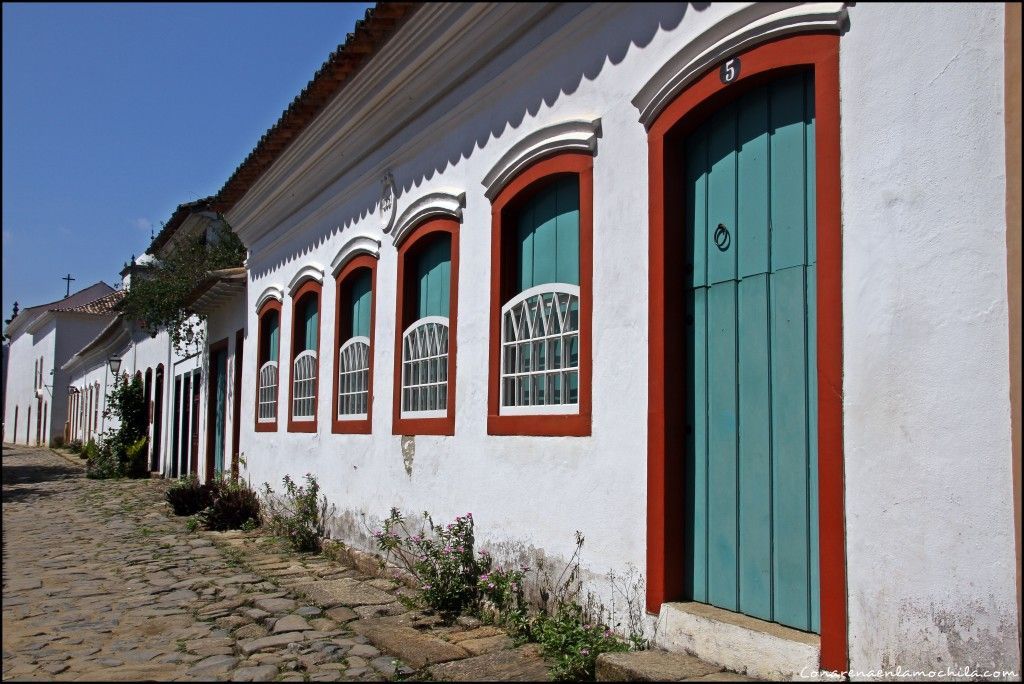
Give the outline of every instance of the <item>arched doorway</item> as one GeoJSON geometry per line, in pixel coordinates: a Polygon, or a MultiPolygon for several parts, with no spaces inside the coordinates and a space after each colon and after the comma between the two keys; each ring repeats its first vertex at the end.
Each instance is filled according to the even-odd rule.
{"type": "Polygon", "coordinates": [[[663,602],[685,600],[704,602],[821,634],[821,666],[838,670],[846,669],[846,613],[842,466],[838,35],[817,34],[780,39],[725,58],[669,102],[649,126],[650,212],[648,494],[648,611],[657,612],[663,602]]]}

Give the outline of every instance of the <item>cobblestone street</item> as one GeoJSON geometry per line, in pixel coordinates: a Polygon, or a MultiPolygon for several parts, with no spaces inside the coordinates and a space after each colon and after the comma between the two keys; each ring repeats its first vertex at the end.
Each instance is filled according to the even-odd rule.
{"type": "Polygon", "coordinates": [[[238,533],[189,533],[182,518],[174,518],[162,498],[168,482],[160,480],[88,481],[81,467],[48,450],[3,446],[3,679],[296,681],[381,680],[421,674],[440,679],[547,679],[547,668],[533,646],[514,648],[511,639],[499,630],[466,618],[451,627],[404,607],[398,598],[409,590],[388,579],[375,578],[322,556],[292,554],[266,538],[238,533]]]}

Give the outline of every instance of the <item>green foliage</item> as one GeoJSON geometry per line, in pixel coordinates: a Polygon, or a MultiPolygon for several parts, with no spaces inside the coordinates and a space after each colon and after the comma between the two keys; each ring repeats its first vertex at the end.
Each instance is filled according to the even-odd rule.
{"type": "Polygon", "coordinates": [[[212,501],[212,495],[209,487],[200,484],[197,477],[192,473],[175,482],[166,492],[165,497],[176,515],[183,516],[193,515],[208,507],[212,501]]]}
{"type": "Polygon", "coordinates": [[[154,335],[161,328],[167,329],[176,350],[184,354],[198,351],[202,346],[202,322],[190,325],[189,320],[194,313],[186,305],[188,295],[213,270],[242,266],[245,256],[245,248],[221,217],[208,239],[205,232],[186,238],[155,265],[142,268],[133,279],[126,295],[119,306],[129,320],[137,320],[154,335]]]}
{"type": "Polygon", "coordinates": [[[67,447],[71,453],[78,454],[82,454],[83,444],[79,438],[68,443],[67,447]]]}
{"type": "Polygon", "coordinates": [[[91,438],[83,451],[87,458],[86,469],[86,476],[91,479],[108,479],[121,477],[123,473],[120,463],[107,440],[98,444],[91,438]]]}
{"type": "Polygon", "coordinates": [[[320,487],[315,477],[307,472],[305,476],[306,485],[300,487],[286,474],[283,479],[284,498],[276,497],[268,482],[264,484],[263,498],[269,514],[269,526],[276,534],[285,538],[296,551],[321,551],[322,540],[326,535],[326,526],[329,515],[327,497],[320,495],[320,487]]]}
{"type": "Polygon", "coordinates": [[[211,504],[198,514],[201,523],[208,530],[220,531],[234,529],[241,529],[250,519],[258,525],[262,519],[259,495],[243,483],[235,483],[222,478],[209,483],[212,500],[211,504]]]}
{"type": "Polygon", "coordinates": [[[255,519],[251,518],[243,523],[240,529],[245,532],[251,532],[259,528],[259,523],[255,519]]]}
{"type": "Polygon", "coordinates": [[[185,527],[188,532],[193,533],[199,529],[200,525],[200,521],[197,516],[191,516],[186,520],[185,527]]]}
{"type": "Polygon", "coordinates": [[[553,680],[564,681],[594,680],[597,656],[602,653],[626,651],[631,649],[630,644],[616,637],[609,627],[603,624],[589,622],[583,607],[572,600],[558,606],[552,615],[540,614],[529,623],[530,638],[540,644],[543,654],[553,662],[551,674],[553,680]]]}
{"type": "Polygon", "coordinates": [[[420,581],[422,602],[449,620],[463,612],[479,612],[483,601],[493,608],[511,615],[526,610],[522,587],[523,569],[493,569],[493,559],[485,549],[475,553],[474,522],[470,512],[446,525],[435,525],[428,513],[423,513],[423,523],[416,532],[411,531],[407,522],[397,509],[393,508],[382,529],[374,533],[378,546],[385,554],[385,562],[393,558],[420,581]]]}
{"type": "Polygon", "coordinates": [[[107,417],[116,417],[120,423],[116,429],[104,433],[98,447],[91,439],[92,448],[87,444],[82,453],[87,457],[87,476],[98,479],[126,476],[133,477],[145,477],[148,471],[147,456],[147,410],[142,380],[138,378],[130,379],[125,373],[120,380],[115,382],[108,395],[108,407],[103,414],[107,417]]]}

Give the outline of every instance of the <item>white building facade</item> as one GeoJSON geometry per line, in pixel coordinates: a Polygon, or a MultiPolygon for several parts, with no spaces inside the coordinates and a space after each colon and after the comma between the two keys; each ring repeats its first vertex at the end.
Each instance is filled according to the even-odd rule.
{"type": "Polygon", "coordinates": [[[571,555],[575,529],[584,532],[590,587],[608,597],[602,576],[636,566],[646,578],[647,610],[662,617],[658,641],[763,677],[794,674],[802,664],[858,672],[888,667],[935,669],[941,665],[1019,670],[1008,341],[1003,7],[997,6],[810,5],[432,5],[416,10],[245,188],[224,201],[229,222],[250,251],[241,447],[254,484],[314,473],[339,511],[333,534],[350,543],[370,547],[368,531],[394,507],[446,519],[472,511],[480,540],[505,558],[563,560],[571,555]],[[758,665],[676,633],[696,604],[718,607],[707,629],[728,634],[728,612],[792,627],[795,658],[758,665]]]}
{"type": "Polygon", "coordinates": [[[67,435],[69,378],[60,367],[113,318],[113,307],[120,295],[105,283],[100,282],[58,301],[24,309],[9,321],[6,332],[10,339],[7,382],[5,388],[4,440],[11,443],[46,446],[56,439],[65,439],[67,435]]]}

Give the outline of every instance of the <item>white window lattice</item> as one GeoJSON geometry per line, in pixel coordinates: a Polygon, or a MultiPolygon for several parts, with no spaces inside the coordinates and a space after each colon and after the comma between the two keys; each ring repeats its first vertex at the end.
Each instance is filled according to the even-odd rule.
{"type": "Polygon", "coordinates": [[[337,419],[342,420],[352,420],[365,419],[368,411],[368,391],[370,344],[369,337],[357,336],[346,341],[339,350],[338,411],[337,419]]]}
{"type": "Polygon", "coordinates": [[[258,418],[260,422],[271,422],[276,420],[278,373],[278,365],[276,361],[268,361],[260,368],[259,375],[258,404],[258,418]]]}
{"type": "Polygon", "coordinates": [[[449,319],[441,316],[429,316],[420,319],[407,328],[403,335],[402,380],[402,400],[401,409],[402,417],[443,417],[447,416],[448,344],[449,319]]]}
{"type": "Polygon", "coordinates": [[[579,378],[579,286],[570,284],[549,283],[527,289],[502,306],[500,413],[510,415],[539,414],[569,414],[578,412],[579,378]]]}
{"type": "Polygon", "coordinates": [[[317,353],[313,350],[306,350],[296,356],[293,367],[292,419],[296,421],[310,421],[314,420],[317,373],[317,353]]]}

